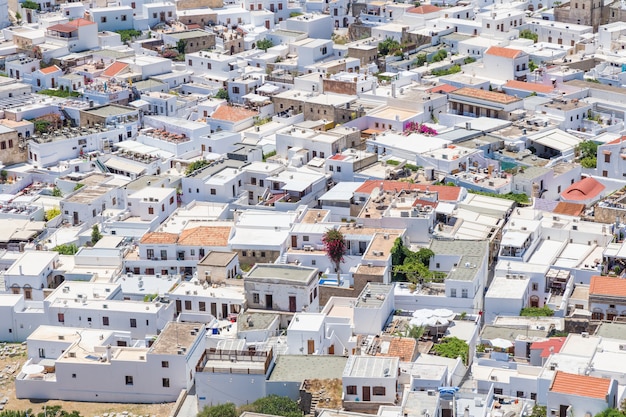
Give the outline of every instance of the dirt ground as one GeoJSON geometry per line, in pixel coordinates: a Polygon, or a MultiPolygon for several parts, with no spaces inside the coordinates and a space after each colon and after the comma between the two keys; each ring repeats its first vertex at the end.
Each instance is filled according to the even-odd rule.
{"type": "Polygon", "coordinates": [[[101,403],[47,400],[16,399],[15,394],[14,380],[27,360],[26,349],[25,345],[15,344],[0,344],[0,404],[7,400],[3,406],[5,410],[26,410],[31,409],[37,413],[43,411],[44,407],[59,405],[66,411],[79,411],[83,417],[93,417],[98,416],[102,417],[106,414],[110,417],[119,416],[168,417],[175,403],[153,404],[133,404],[101,403]]]}

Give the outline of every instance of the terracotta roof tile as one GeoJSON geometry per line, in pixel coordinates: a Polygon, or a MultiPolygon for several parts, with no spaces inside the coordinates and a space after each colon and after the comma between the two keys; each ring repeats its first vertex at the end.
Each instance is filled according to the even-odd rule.
{"type": "Polygon", "coordinates": [[[454,186],[440,186],[421,184],[412,184],[407,182],[387,180],[383,181],[377,180],[367,180],[360,187],[356,189],[355,193],[365,193],[370,194],[374,189],[382,184],[384,191],[405,190],[413,190],[426,191],[427,186],[430,192],[437,192],[439,201],[457,201],[459,197],[461,188],[454,186]]]}
{"type": "Polygon", "coordinates": [[[626,136],[622,136],[619,138],[615,139],[612,141],[605,143],[608,144],[616,144],[620,143],[624,141],[626,141],[626,136]]]}
{"type": "Polygon", "coordinates": [[[211,116],[211,118],[221,120],[233,122],[238,122],[258,115],[258,112],[257,112],[240,107],[227,105],[220,105],[214,112],[211,116]]]}
{"type": "Polygon", "coordinates": [[[142,238],[140,242],[142,244],[165,244],[176,243],[178,239],[178,235],[177,234],[161,232],[150,232],[145,234],[142,238]]]}
{"type": "Polygon", "coordinates": [[[544,341],[536,342],[532,343],[530,347],[531,350],[541,350],[541,357],[544,358],[549,357],[553,353],[558,353],[561,349],[565,342],[566,338],[564,337],[554,337],[548,339],[544,341]]]}
{"type": "Polygon", "coordinates": [[[389,340],[382,340],[381,343],[389,343],[386,353],[377,352],[376,356],[398,357],[400,361],[411,362],[415,359],[416,352],[417,346],[417,342],[415,339],[406,337],[395,337],[389,340]]]}
{"type": "Polygon", "coordinates": [[[129,67],[129,64],[120,62],[114,62],[114,63],[109,66],[109,67],[105,69],[102,75],[106,77],[113,77],[120,73],[124,70],[129,67]]]}
{"type": "Polygon", "coordinates": [[[417,7],[412,8],[407,11],[408,13],[421,14],[428,14],[437,12],[441,10],[441,8],[429,4],[425,4],[417,7]]]}
{"type": "Polygon", "coordinates": [[[503,104],[508,104],[516,102],[522,100],[517,97],[501,93],[490,91],[474,88],[464,87],[456,90],[450,94],[457,95],[474,98],[487,101],[495,102],[503,104]]]}
{"type": "Polygon", "coordinates": [[[552,212],[558,214],[573,216],[579,216],[582,214],[586,207],[584,204],[567,202],[559,202],[555,207],[552,212]]]}
{"type": "Polygon", "coordinates": [[[626,297],[626,279],[618,278],[614,277],[600,276],[592,276],[589,291],[589,295],[600,295],[620,297],[626,297]]]}
{"type": "Polygon", "coordinates": [[[227,246],[231,231],[231,227],[227,226],[198,226],[200,227],[191,228],[184,230],[180,235],[178,241],[179,245],[190,246],[227,246]]]}
{"type": "Polygon", "coordinates": [[[438,85],[431,88],[427,90],[427,92],[432,93],[449,93],[457,90],[459,88],[445,83],[444,84],[438,85]]]}
{"type": "Polygon", "coordinates": [[[41,68],[39,71],[44,74],[50,74],[57,71],[61,71],[61,70],[58,66],[54,65],[52,65],[52,66],[44,68],[41,68]]]}
{"type": "Polygon", "coordinates": [[[561,371],[557,371],[551,386],[550,391],[553,392],[591,398],[605,399],[610,388],[611,380],[609,379],[566,373],[561,371]]]}
{"type": "Polygon", "coordinates": [[[532,83],[515,80],[509,80],[504,86],[504,88],[509,88],[540,93],[548,94],[554,91],[554,87],[546,85],[536,83],[532,83]]]}
{"type": "Polygon", "coordinates": [[[587,200],[598,196],[606,187],[598,181],[591,177],[587,177],[569,186],[566,190],[561,193],[561,197],[566,200],[573,201],[587,200]]]}
{"type": "Polygon", "coordinates": [[[491,46],[484,54],[489,55],[503,57],[512,59],[518,57],[523,52],[520,50],[495,46],[491,46]]]}
{"type": "Polygon", "coordinates": [[[79,19],[75,19],[67,23],[67,24],[75,27],[86,26],[95,24],[95,23],[89,20],[82,18],[77,18],[79,19]]]}

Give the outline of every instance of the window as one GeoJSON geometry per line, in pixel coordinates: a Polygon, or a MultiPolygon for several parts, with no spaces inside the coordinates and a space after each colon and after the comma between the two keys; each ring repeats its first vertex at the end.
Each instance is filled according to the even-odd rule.
{"type": "Polygon", "coordinates": [[[374,386],[372,389],[372,395],[377,396],[382,396],[386,395],[386,390],[384,386],[374,386]]]}
{"type": "Polygon", "coordinates": [[[264,180],[260,179],[262,180],[259,180],[259,186],[262,187],[264,186],[264,180]]]}
{"type": "Polygon", "coordinates": [[[522,391],[517,391],[516,396],[519,398],[524,398],[524,392],[522,391]]]}
{"type": "Polygon", "coordinates": [[[456,293],[457,293],[456,289],[451,289],[450,295],[452,298],[456,298],[456,293]]]}
{"type": "Polygon", "coordinates": [[[199,311],[203,311],[202,312],[206,311],[206,303],[204,301],[200,301],[199,304],[199,311]]]}
{"type": "Polygon", "coordinates": [[[336,172],[339,172],[337,173],[341,172],[341,166],[337,166],[336,168],[336,172]]]}
{"type": "Polygon", "coordinates": [[[126,21],[127,20],[127,16],[126,15],[122,15],[121,18],[122,21],[126,21]]]}
{"type": "Polygon", "coordinates": [[[464,288],[463,290],[462,288],[461,294],[461,298],[468,298],[468,290],[464,288]]]}
{"type": "Polygon", "coordinates": [[[153,18],[157,18],[157,13],[153,13],[153,18]]]}
{"type": "Polygon", "coordinates": [[[132,386],[133,384],[133,376],[127,376],[129,375],[125,376],[125,384],[128,386],[132,386]]]}
{"type": "Polygon", "coordinates": [[[503,389],[501,388],[494,388],[494,394],[498,395],[502,395],[503,393],[503,389]]]}
{"type": "Polygon", "coordinates": [[[332,171],[330,172],[334,171],[333,165],[329,165],[329,171],[332,171]]]}
{"type": "Polygon", "coordinates": [[[149,259],[153,259],[154,257],[154,249],[147,249],[147,258],[149,259]]]}
{"type": "Polygon", "coordinates": [[[610,159],[611,155],[609,154],[605,154],[604,157],[604,162],[606,163],[610,163],[610,159]]]}
{"type": "Polygon", "coordinates": [[[169,361],[162,361],[161,364],[162,368],[169,368],[169,361]]]}
{"type": "Polygon", "coordinates": [[[308,242],[309,240],[309,236],[303,236],[303,241],[308,242]]]}
{"type": "Polygon", "coordinates": [[[102,16],[100,20],[101,20],[101,23],[106,23],[107,21],[107,20],[106,16],[102,16]]]}
{"type": "Polygon", "coordinates": [[[192,304],[191,300],[185,300],[184,304],[185,310],[191,310],[192,308],[192,304]]]}
{"type": "Polygon", "coordinates": [[[239,94],[240,92],[240,91],[239,87],[235,86],[236,87],[232,87],[233,94],[239,94]]]}
{"type": "Polygon", "coordinates": [[[137,327],[137,323],[136,319],[132,318],[130,320],[130,326],[131,328],[135,328],[137,327]]]}
{"type": "Polygon", "coordinates": [[[278,10],[283,10],[283,5],[284,4],[280,3],[278,5],[278,10]]]}
{"type": "Polygon", "coordinates": [[[73,379],[76,379],[77,378],[77,374],[73,373],[72,376],[73,379]]]}
{"type": "Polygon", "coordinates": [[[532,400],[536,400],[536,398],[537,394],[535,393],[530,393],[530,399],[532,400]]]}
{"type": "Polygon", "coordinates": [[[267,257],[266,256],[266,252],[265,251],[261,251],[261,255],[259,255],[263,258],[267,257]]]}
{"type": "Polygon", "coordinates": [[[532,283],[532,291],[538,291],[538,283],[532,283]]]}
{"type": "Polygon", "coordinates": [[[169,378],[162,378],[162,386],[166,388],[169,388],[170,386],[170,382],[169,378]]]}
{"type": "Polygon", "coordinates": [[[154,214],[154,209],[153,207],[149,207],[148,209],[148,213],[150,214],[154,214]]]}
{"type": "Polygon", "coordinates": [[[253,303],[255,304],[259,304],[260,302],[260,297],[259,293],[253,293],[253,303]]]}
{"type": "Polygon", "coordinates": [[[167,260],[167,250],[161,250],[160,254],[161,260],[167,260]]]}
{"type": "Polygon", "coordinates": [[[210,194],[212,195],[216,195],[216,189],[212,188],[210,190],[210,194]]]}
{"type": "Polygon", "coordinates": [[[190,249],[190,254],[191,256],[195,256],[195,249],[190,249]]]}
{"type": "Polygon", "coordinates": [[[346,388],[347,395],[357,395],[357,386],[355,385],[348,385],[346,388]]]}
{"type": "Polygon", "coordinates": [[[64,313],[59,313],[57,314],[58,322],[60,323],[64,323],[64,313]]]}
{"type": "Polygon", "coordinates": [[[242,257],[247,257],[247,251],[243,250],[245,251],[242,251],[242,257]]]}
{"type": "Polygon", "coordinates": [[[192,61],[190,58],[188,61],[188,65],[191,66],[192,66],[192,61]]]}
{"type": "Polygon", "coordinates": [[[172,205],[174,202],[174,198],[172,195],[169,200],[169,204],[172,205]]]}

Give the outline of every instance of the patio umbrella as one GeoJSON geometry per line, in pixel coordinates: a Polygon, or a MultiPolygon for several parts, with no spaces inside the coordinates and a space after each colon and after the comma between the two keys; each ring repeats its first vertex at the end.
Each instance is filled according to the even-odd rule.
{"type": "Polygon", "coordinates": [[[417,318],[412,318],[409,322],[410,325],[413,326],[421,327],[422,326],[427,326],[429,321],[430,321],[430,318],[424,317],[415,317],[417,318]]]}
{"type": "Polygon", "coordinates": [[[433,311],[433,315],[439,317],[447,318],[453,316],[454,314],[454,312],[448,309],[437,309],[433,311]]]}
{"type": "Polygon", "coordinates": [[[510,341],[506,339],[500,338],[495,338],[490,341],[492,346],[495,347],[503,349],[507,349],[513,347],[513,343],[510,341]]]}
{"type": "Polygon", "coordinates": [[[429,318],[433,316],[433,310],[429,309],[420,309],[413,312],[412,315],[415,318],[429,318]]]}
{"type": "Polygon", "coordinates": [[[36,364],[29,364],[31,365],[27,365],[22,368],[22,372],[27,375],[38,374],[43,372],[44,371],[44,367],[40,365],[36,364]]]}

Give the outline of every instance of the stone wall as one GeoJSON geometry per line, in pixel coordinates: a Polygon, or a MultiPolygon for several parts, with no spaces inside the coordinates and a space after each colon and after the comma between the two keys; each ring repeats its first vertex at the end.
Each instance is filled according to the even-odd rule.
{"type": "Polygon", "coordinates": [[[223,6],[223,0],[177,0],[176,3],[177,10],[198,9],[202,9],[211,8],[209,9],[222,8],[223,6]]]}

